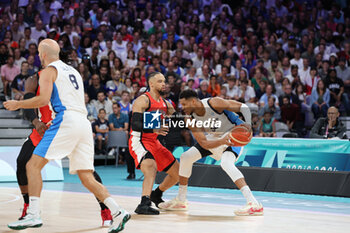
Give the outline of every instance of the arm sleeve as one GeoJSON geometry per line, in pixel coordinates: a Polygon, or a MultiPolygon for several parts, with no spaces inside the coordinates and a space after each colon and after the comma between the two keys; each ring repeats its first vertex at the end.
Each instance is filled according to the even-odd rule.
{"type": "MultiPolygon", "coordinates": [[[[26,119],[28,119],[31,123],[34,119],[38,118],[36,113],[35,113],[34,109],[24,109],[24,115],[26,119]]],[[[35,97],[35,94],[33,93],[27,93],[24,95],[24,99],[29,99],[35,97]]]]}
{"type": "Polygon", "coordinates": [[[153,129],[144,129],[143,126],[143,113],[137,112],[136,112],[132,114],[131,125],[132,130],[138,132],[152,133],[153,131],[153,129]]]}
{"type": "Polygon", "coordinates": [[[239,125],[245,123],[245,122],[240,119],[238,114],[235,113],[227,110],[224,110],[224,113],[228,118],[231,122],[237,125],[239,125]]]}
{"type": "Polygon", "coordinates": [[[250,125],[251,125],[251,113],[249,107],[245,104],[243,102],[240,108],[240,111],[242,114],[244,118],[246,123],[250,125]]]}

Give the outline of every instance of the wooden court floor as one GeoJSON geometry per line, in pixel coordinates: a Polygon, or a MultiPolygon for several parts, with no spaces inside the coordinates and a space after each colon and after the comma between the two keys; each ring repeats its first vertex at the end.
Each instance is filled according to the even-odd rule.
{"type": "MultiPolygon", "coordinates": [[[[281,233],[285,232],[298,233],[304,232],[309,233],[315,232],[320,233],[325,232],[330,233],[349,232],[350,226],[350,215],[333,214],[294,210],[270,208],[265,208],[265,216],[243,217],[234,216],[233,210],[239,206],[195,202],[191,202],[189,212],[163,212],[158,216],[144,216],[133,214],[131,219],[123,232],[128,233],[222,233],[230,232],[235,233],[248,233],[252,232],[273,233],[281,233]]],[[[107,232],[107,228],[100,228],[101,222],[99,207],[93,196],[87,193],[64,192],[58,191],[47,191],[43,190],[41,201],[41,216],[44,224],[41,228],[35,229],[28,229],[20,231],[21,233],[38,232],[48,233],[49,232],[69,232],[73,233],[94,232],[107,232]]],[[[22,199],[18,190],[14,188],[0,188],[0,233],[15,232],[7,228],[8,223],[16,220],[19,216],[22,205],[22,199]]],[[[113,196],[119,204],[132,213],[139,201],[139,197],[113,196]]]]}

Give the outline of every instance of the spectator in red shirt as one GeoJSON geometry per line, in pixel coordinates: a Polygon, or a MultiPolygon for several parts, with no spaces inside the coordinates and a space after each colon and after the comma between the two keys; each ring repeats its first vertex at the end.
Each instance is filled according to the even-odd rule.
{"type": "Polygon", "coordinates": [[[220,96],[221,90],[220,86],[217,82],[217,76],[215,75],[211,75],[209,84],[208,89],[208,91],[207,91],[212,97],[219,96],[220,96]]]}
{"type": "Polygon", "coordinates": [[[298,133],[299,137],[302,137],[301,130],[302,132],[303,125],[301,117],[300,108],[297,104],[295,104],[291,103],[289,97],[287,96],[283,96],[282,100],[281,113],[282,122],[286,123],[290,131],[298,133]]]}

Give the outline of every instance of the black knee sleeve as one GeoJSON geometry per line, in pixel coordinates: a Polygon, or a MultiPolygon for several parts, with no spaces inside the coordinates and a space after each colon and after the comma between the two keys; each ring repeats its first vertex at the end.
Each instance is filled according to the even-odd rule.
{"type": "Polygon", "coordinates": [[[20,152],[18,157],[17,158],[17,168],[16,173],[17,177],[17,181],[19,185],[23,186],[28,184],[26,172],[26,165],[27,163],[30,159],[32,155],[35,148],[31,140],[29,138],[23,145],[20,152]]]}

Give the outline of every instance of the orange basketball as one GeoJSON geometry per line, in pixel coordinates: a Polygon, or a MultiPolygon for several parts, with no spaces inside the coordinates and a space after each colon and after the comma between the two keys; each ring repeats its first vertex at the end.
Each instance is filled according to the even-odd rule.
{"type": "Polygon", "coordinates": [[[231,143],[232,141],[235,145],[236,146],[244,146],[248,144],[251,140],[252,136],[252,132],[246,127],[244,126],[235,126],[232,130],[230,134],[231,143]]]}

